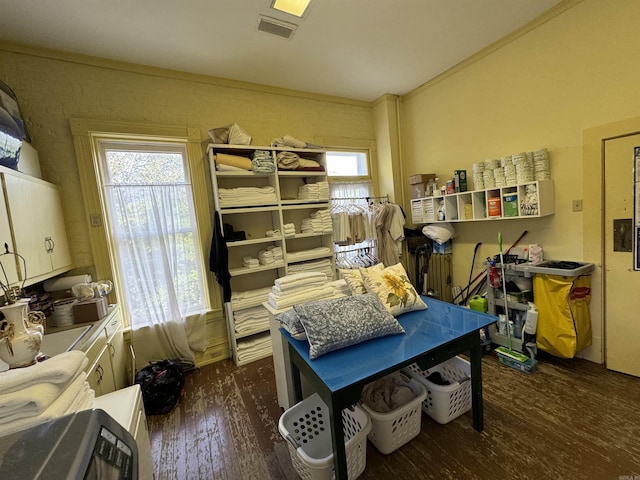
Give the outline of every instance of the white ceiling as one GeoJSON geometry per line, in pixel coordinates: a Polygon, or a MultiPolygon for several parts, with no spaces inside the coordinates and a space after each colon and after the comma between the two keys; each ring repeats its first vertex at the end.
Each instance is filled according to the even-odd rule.
{"type": "Polygon", "coordinates": [[[386,93],[402,95],[407,93],[502,37],[512,32],[557,4],[561,0],[313,0],[304,18],[300,19],[271,9],[271,0],[0,0],[0,39],[8,41],[146,65],[304,91],[371,101],[386,93]],[[260,14],[299,24],[292,39],[285,39],[256,30],[260,14]]]}

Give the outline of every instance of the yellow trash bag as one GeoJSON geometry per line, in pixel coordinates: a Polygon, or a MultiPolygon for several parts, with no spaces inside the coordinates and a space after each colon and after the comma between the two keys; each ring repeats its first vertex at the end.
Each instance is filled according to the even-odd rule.
{"type": "Polygon", "coordinates": [[[535,274],[533,280],[534,301],[538,312],[537,334],[537,347],[553,355],[563,358],[573,358],[575,353],[591,345],[592,339],[592,334],[589,308],[591,295],[590,284],[591,276],[587,275],[572,277],[544,274],[535,274]]]}

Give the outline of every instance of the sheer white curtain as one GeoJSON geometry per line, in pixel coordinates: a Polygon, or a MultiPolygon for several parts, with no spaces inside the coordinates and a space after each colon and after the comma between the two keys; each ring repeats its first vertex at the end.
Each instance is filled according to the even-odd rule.
{"type": "Polygon", "coordinates": [[[330,198],[347,198],[357,200],[366,205],[366,197],[373,196],[371,181],[344,182],[334,182],[330,183],[330,198]]]}
{"type": "MultiPolygon", "coordinates": [[[[142,183],[150,178],[147,171],[142,173],[134,162],[129,163],[134,166],[127,174],[113,172],[113,165],[109,165],[109,183],[104,186],[114,256],[121,299],[132,327],[132,343],[136,357],[136,370],[145,366],[151,361],[170,358],[178,358],[191,362],[195,361],[193,350],[202,351],[206,348],[204,315],[206,311],[201,257],[197,241],[195,216],[190,184],[186,182],[162,183],[163,172],[156,174],[157,183],[142,183]]],[[[162,158],[154,164],[156,169],[162,162],[162,158]]]]}

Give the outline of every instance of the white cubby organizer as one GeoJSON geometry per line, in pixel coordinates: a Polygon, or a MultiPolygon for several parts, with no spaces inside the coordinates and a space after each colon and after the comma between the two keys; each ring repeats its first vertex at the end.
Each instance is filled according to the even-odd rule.
{"type": "Polygon", "coordinates": [[[435,196],[411,200],[411,217],[414,224],[446,222],[483,221],[499,219],[510,219],[543,217],[554,214],[554,186],[552,180],[538,180],[516,185],[456,193],[442,196],[435,196]],[[490,216],[489,199],[498,198],[500,203],[500,215],[490,216]],[[508,209],[505,215],[505,196],[513,196],[517,197],[517,207],[513,212],[508,209]],[[438,212],[441,202],[444,202],[445,212],[444,220],[439,219],[438,212]]]}
{"type": "MultiPolygon", "coordinates": [[[[215,209],[219,214],[221,225],[230,224],[235,232],[245,231],[246,240],[227,241],[229,270],[231,277],[232,292],[243,292],[272,286],[277,278],[295,272],[295,266],[306,262],[330,259],[331,281],[335,271],[332,231],[321,233],[301,233],[302,220],[321,210],[330,209],[329,198],[313,199],[298,198],[299,186],[327,180],[325,150],[276,147],[210,144],[207,149],[210,165],[215,209]],[[215,153],[222,153],[250,158],[256,149],[269,151],[274,159],[279,152],[284,151],[297,153],[301,158],[317,161],[326,171],[277,170],[267,174],[250,171],[215,171],[215,153]],[[219,188],[259,187],[272,186],[276,193],[276,199],[266,204],[252,205],[239,201],[235,204],[220,204],[219,188]],[[243,265],[243,256],[258,258],[258,251],[265,250],[270,246],[282,247],[283,259],[249,269],[243,265]],[[296,232],[295,236],[285,237],[283,224],[295,224],[296,232]],[[278,231],[274,236],[266,236],[268,231],[278,231]]],[[[239,347],[247,347],[269,335],[268,314],[264,323],[238,335],[235,330],[235,316],[239,311],[257,307],[264,308],[265,297],[251,302],[243,302],[241,308],[234,308],[231,302],[224,303],[224,308],[228,330],[231,355],[236,364],[241,365],[271,355],[270,351],[243,361],[238,354],[239,347]]]]}

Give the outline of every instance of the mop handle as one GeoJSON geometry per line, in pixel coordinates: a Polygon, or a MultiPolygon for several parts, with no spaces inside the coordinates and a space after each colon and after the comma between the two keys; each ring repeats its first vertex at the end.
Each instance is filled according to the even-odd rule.
{"type": "Polygon", "coordinates": [[[510,331],[508,306],[507,295],[506,283],[504,261],[502,249],[502,237],[501,232],[498,232],[498,240],[500,252],[501,273],[502,281],[503,292],[504,308],[506,320],[506,326],[508,342],[508,347],[510,351],[512,348],[510,331]]]}

